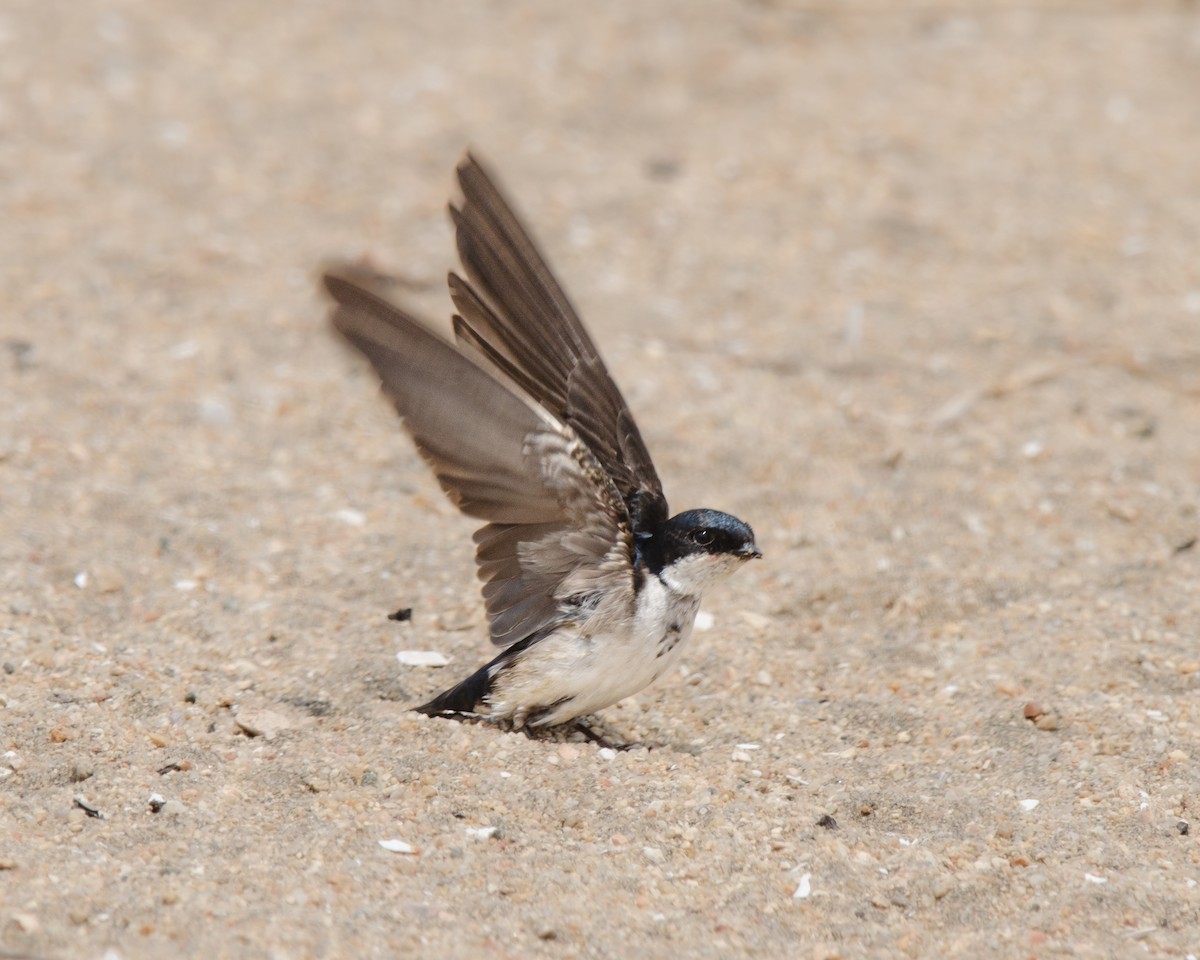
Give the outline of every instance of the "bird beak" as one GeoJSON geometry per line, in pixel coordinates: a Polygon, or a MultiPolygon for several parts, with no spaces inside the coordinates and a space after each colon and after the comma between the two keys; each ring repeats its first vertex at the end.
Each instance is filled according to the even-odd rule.
{"type": "Polygon", "coordinates": [[[740,558],[745,560],[754,559],[761,559],[763,555],[754,544],[745,544],[738,550],[736,555],[740,558]]]}

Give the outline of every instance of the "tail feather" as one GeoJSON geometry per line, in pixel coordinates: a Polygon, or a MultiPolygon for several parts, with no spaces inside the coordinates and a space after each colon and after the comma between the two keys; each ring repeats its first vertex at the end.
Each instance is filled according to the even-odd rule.
{"type": "Polygon", "coordinates": [[[443,692],[428,702],[412,709],[428,716],[480,716],[482,711],[486,716],[487,700],[495,685],[496,678],[528,649],[553,631],[557,623],[530,635],[501,651],[495,658],[458,684],[443,692]]]}
{"type": "Polygon", "coordinates": [[[440,694],[428,702],[412,709],[428,716],[476,715],[485,704],[492,687],[492,664],[488,664],[454,686],[440,694]]]}

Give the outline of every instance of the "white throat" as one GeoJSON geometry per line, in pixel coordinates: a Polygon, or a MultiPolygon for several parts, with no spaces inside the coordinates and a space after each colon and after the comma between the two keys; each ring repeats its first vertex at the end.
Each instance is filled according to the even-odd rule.
{"type": "Polygon", "coordinates": [[[741,558],[727,554],[717,554],[699,553],[682,558],[663,567],[658,576],[672,592],[691,597],[700,597],[705,589],[714,583],[724,579],[741,565],[741,558]]]}

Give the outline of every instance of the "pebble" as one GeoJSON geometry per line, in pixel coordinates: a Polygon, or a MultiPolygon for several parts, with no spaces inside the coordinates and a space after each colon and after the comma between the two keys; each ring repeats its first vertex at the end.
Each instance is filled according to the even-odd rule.
{"type": "Polygon", "coordinates": [[[1040,804],[1040,800],[1036,799],[1025,799],[1020,801],[1020,806],[1023,811],[1030,812],[1036,808],[1040,804]]]}
{"type": "Polygon", "coordinates": [[[365,514],[358,510],[351,508],[345,508],[337,510],[334,515],[337,519],[350,526],[361,527],[365,525],[367,519],[365,514]]]}
{"type": "Polygon", "coordinates": [[[178,360],[185,360],[197,355],[200,351],[200,346],[196,341],[188,339],[180,341],[173,346],[168,351],[168,355],[171,359],[178,360]]]}
{"type": "Polygon", "coordinates": [[[744,623],[753,629],[761,631],[769,627],[771,623],[771,618],[760,613],[744,610],[740,612],[740,617],[744,623]]]}
{"type": "Polygon", "coordinates": [[[19,932],[26,935],[37,933],[40,928],[39,922],[32,914],[21,912],[14,912],[9,915],[9,925],[15,928],[19,932]]]}
{"type": "Polygon", "coordinates": [[[418,852],[412,845],[402,840],[397,839],[379,840],[379,845],[384,849],[390,852],[407,855],[414,855],[418,852]]]}
{"type": "Polygon", "coordinates": [[[397,652],[396,657],[400,664],[406,666],[429,667],[442,667],[450,664],[450,659],[439,652],[423,650],[402,650],[397,652]]]}
{"type": "Polygon", "coordinates": [[[68,773],[68,778],[70,782],[77,783],[85,781],[94,775],[94,765],[85,760],[78,760],[71,764],[68,773]]]}
{"type": "Polygon", "coordinates": [[[656,865],[662,865],[667,861],[664,853],[660,848],[651,846],[642,847],[642,853],[649,862],[656,865]]]}
{"type": "Polygon", "coordinates": [[[220,398],[209,396],[201,399],[197,405],[197,414],[201,422],[215,426],[225,426],[233,422],[233,411],[229,404],[220,398]]]}
{"type": "Polygon", "coordinates": [[[273,739],[278,733],[291,727],[292,723],[288,718],[277,712],[267,709],[245,708],[240,710],[234,720],[237,726],[247,735],[253,738],[261,737],[267,740],[273,739]]]}
{"type": "Polygon", "coordinates": [[[1060,730],[1061,720],[1057,713],[1052,711],[1039,716],[1034,721],[1035,727],[1040,730],[1050,732],[1060,730]]]}
{"type": "Polygon", "coordinates": [[[501,829],[496,826],[486,826],[482,827],[470,827],[466,828],[466,832],[469,837],[475,840],[483,841],[502,838],[501,829]]]}

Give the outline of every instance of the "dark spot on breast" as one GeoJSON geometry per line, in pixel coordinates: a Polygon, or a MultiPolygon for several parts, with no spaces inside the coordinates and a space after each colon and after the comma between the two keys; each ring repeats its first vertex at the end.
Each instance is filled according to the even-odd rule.
{"type": "Polygon", "coordinates": [[[674,621],[669,624],[656,653],[656,659],[659,658],[672,651],[679,641],[682,630],[682,625],[679,621],[674,621]]]}

